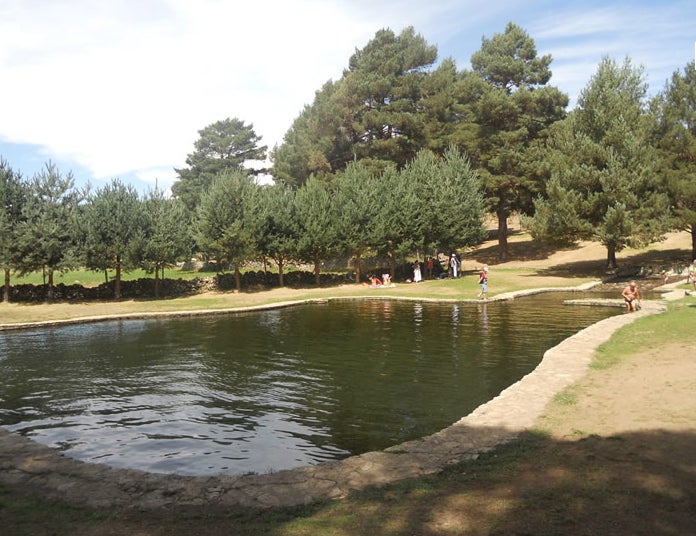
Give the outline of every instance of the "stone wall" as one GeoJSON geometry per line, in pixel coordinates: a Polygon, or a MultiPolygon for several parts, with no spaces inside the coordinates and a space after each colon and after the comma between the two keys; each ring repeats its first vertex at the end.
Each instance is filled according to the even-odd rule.
{"type": "MultiPolygon", "coordinates": [[[[164,278],[159,281],[158,298],[168,298],[186,296],[208,291],[227,291],[235,289],[235,281],[234,274],[226,273],[188,280],[164,278]]],[[[113,280],[95,287],[87,287],[77,284],[68,285],[60,283],[53,286],[53,302],[79,302],[108,300],[113,299],[115,282],[113,280]]],[[[143,278],[134,280],[121,280],[121,299],[156,299],[154,278],[143,278]]],[[[19,284],[10,287],[10,302],[21,303],[38,303],[47,301],[48,285],[19,284]]],[[[278,274],[261,271],[252,271],[241,274],[241,290],[269,289],[280,286],[278,274]]],[[[285,287],[313,287],[316,283],[315,275],[311,272],[295,271],[284,275],[285,287]]],[[[320,275],[320,286],[333,286],[353,282],[354,274],[325,273],[320,275]]],[[[0,292],[0,302],[4,298],[0,292]]]]}

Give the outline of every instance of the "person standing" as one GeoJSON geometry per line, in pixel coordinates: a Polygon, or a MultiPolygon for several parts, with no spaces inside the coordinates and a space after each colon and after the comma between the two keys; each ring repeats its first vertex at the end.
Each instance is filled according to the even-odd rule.
{"type": "Polygon", "coordinates": [[[427,271],[427,275],[428,279],[432,279],[434,264],[433,258],[429,256],[427,259],[426,265],[427,271]]]}
{"type": "Polygon", "coordinates": [[[450,257],[449,263],[450,265],[452,275],[455,280],[458,276],[459,262],[455,253],[452,253],[450,257]]]}
{"type": "Polygon", "coordinates": [[[421,269],[419,261],[416,261],[413,266],[414,275],[414,279],[412,280],[416,283],[422,281],[421,269]]]}
{"type": "Polygon", "coordinates": [[[488,266],[484,266],[480,274],[479,279],[479,284],[481,287],[481,291],[478,296],[480,299],[487,300],[488,278],[488,266]]]}

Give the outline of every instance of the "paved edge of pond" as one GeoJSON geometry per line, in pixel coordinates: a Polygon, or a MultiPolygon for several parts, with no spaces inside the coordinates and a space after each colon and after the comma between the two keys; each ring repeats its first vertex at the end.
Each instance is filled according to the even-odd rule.
{"type": "MultiPolygon", "coordinates": [[[[26,486],[45,497],[93,507],[149,509],[209,505],[224,507],[240,506],[261,508],[295,506],[322,500],[342,498],[351,491],[438,472],[450,464],[476,458],[479,454],[517,437],[522,432],[531,428],[553,396],[582,377],[590,364],[594,350],[620,328],[644,316],[666,311],[662,302],[644,302],[644,307],[638,312],[613,316],[587,327],[545,352],[541,362],[533,371],[495,397],[452,425],[432,435],[391,447],[383,451],[365,453],[339,461],[260,475],[190,477],[110,468],[103,465],[74,460],[50,448],[0,427],[0,483],[26,486]]],[[[490,302],[548,291],[582,290],[585,286],[571,288],[538,289],[495,297],[490,302]]],[[[666,299],[677,299],[685,294],[675,292],[666,299]]],[[[270,307],[256,307],[243,310],[266,309],[270,307]]],[[[290,304],[276,304],[272,307],[282,307],[290,304]]]]}

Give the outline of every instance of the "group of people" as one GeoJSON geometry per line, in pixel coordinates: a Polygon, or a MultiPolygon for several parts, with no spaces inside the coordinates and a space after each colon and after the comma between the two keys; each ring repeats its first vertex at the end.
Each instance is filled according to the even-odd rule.
{"type": "Polygon", "coordinates": [[[383,274],[381,279],[375,275],[370,275],[368,278],[370,282],[369,285],[370,288],[375,288],[390,287],[394,286],[391,279],[391,275],[387,273],[383,274]]]}
{"type": "MultiPolygon", "coordinates": [[[[485,265],[479,275],[479,279],[478,283],[481,287],[481,291],[478,295],[479,299],[487,300],[488,282],[488,266],[485,265]]],[[[449,273],[451,277],[457,278],[461,264],[455,253],[452,253],[448,260],[449,268],[449,273]]],[[[413,266],[413,282],[418,282],[422,281],[421,265],[419,261],[416,261],[413,266]]],[[[428,278],[432,277],[433,261],[432,257],[428,257],[426,264],[428,272],[428,278]]]]}

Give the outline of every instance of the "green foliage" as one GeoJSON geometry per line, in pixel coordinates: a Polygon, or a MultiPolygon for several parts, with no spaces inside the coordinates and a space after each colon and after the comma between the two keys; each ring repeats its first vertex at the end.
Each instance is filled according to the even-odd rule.
{"type": "Polygon", "coordinates": [[[206,254],[217,260],[219,266],[225,263],[233,265],[235,272],[236,288],[240,288],[239,268],[242,263],[254,255],[253,227],[246,222],[253,212],[252,203],[254,190],[258,187],[254,184],[253,179],[240,171],[225,171],[215,178],[210,188],[203,194],[198,212],[197,243],[206,254]]]}
{"type": "Polygon", "coordinates": [[[284,136],[282,144],[271,151],[271,158],[273,162],[272,173],[276,182],[291,187],[299,187],[312,175],[318,178],[323,178],[341,166],[340,162],[345,160],[350,151],[351,141],[346,130],[340,126],[341,119],[337,109],[339,103],[335,102],[336,83],[329,81],[315,94],[314,103],[310,106],[305,106],[304,110],[295,120],[284,136]]]}
{"type": "Polygon", "coordinates": [[[350,163],[344,171],[338,175],[336,185],[337,190],[333,201],[337,208],[337,219],[338,233],[342,242],[342,249],[351,255],[355,260],[356,282],[361,281],[361,269],[360,260],[362,255],[372,246],[373,230],[375,226],[379,225],[377,217],[380,204],[391,194],[384,190],[379,177],[374,177],[362,163],[350,163]]]}
{"type": "Polygon", "coordinates": [[[104,271],[111,267],[116,270],[114,298],[120,299],[121,268],[131,268],[137,265],[136,250],[145,239],[148,228],[147,216],[138,193],[133,186],[124,184],[118,179],[114,179],[91,196],[81,218],[84,240],[85,261],[88,268],[104,271]]]}
{"type": "Polygon", "coordinates": [[[479,189],[479,181],[467,158],[451,147],[441,159],[429,151],[421,151],[414,160],[400,172],[402,186],[410,191],[416,206],[408,216],[410,237],[415,248],[422,251],[434,249],[447,252],[473,245],[483,239],[483,199],[479,189]]]}
{"type": "Polygon", "coordinates": [[[692,259],[696,259],[696,70],[693,62],[689,62],[682,73],[674,72],[670,81],[654,103],[654,113],[657,119],[653,140],[661,153],[663,165],[661,171],[665,178],[667,190],[674,210],[675,221],[674,226],[681,229],[687,229],[692,235],[692,259]]]}
{"type": "Polygon", "coordinates": [[[472,56],[473,73],[464,78],[460,90],[460,100],[471,113],[474,126],[463,124],[464,133],[460,138],[481,176],[488,210],[498,216],[500,256],[504,259],[507,255],[507,218],[514,212],[533,213],[533,199],[542,189],[537,176],[531,171],[536,165],[537,153],[529,149],[547,137],[549,126],[564,117],[569,98],[556,88],[545,86],[551,78],[551,55],[538,57],[534,41],[519,27],[509,22],[504,33],[483,39],[481,49],[472,56]]]}
{"type": "Polygon", "coordinates": [[[55,165],[49,162],[42,171],[36,174],[30,182],[26,202],[22,208],[21,218],[17,225],[15,239],[19,254],[16,267],[21,274],[45,269],[48,275],[48,298],[53,299],[53,273],[76,266],[79,262],[76,238],[76,219],[78,204],[83,195],[74,188],[74,180],[71,173],[64,176],[59,172],[55,165]]]}
{"type": "Polygon", "coordinates": [[[155,189],[149,193],[148,197],[145,201],[145,208],[148,219],[147,226],[147,234],[143,238],[138,257],[141,265],[149,272],[155,272],[156,288],[156,296],[159,291],[159,277],[166,267],[170,267],[179,261],[190,257],[193,247],[193,238],[190,228],[190,220],[188,212],[182,202],[177,199],[167,199],[161,190],[155,189]]]}
{"type": "Polygon", "coordinates": [[[252,175],[265,170],[245,168],[245,163],[252,161],[265,161],[267,146],[259,146],[261,138],[255,134],[252,124],[248,125],[236,118],[229,118],[214,123],[199,131],[200,138],[193,144],[196,150],[188,155],[186,160],[187,168],[177,169],[178,179],[172,186],[173,195],[182,200],[189,210],[194,211],[200,202],[201,196],[210,186],[217,175],[229,171],[247,172],[252,175]]]}
{"type": "Polygon", "coordinates": [[[298,190],[295,196],[295,212],[297,219],[297,252],[300,259],[304,261],[313,263],[317,286],[320,282],[321,262],[338,252],[338,235],[336,206],[332,201],[330,187],[325,183],[311,176],[308,181],[298,190]]]}
{"type": "Polygon", "coordinates": [[[481,49],[471,56],[472,69],[497,88],[503,90],[510,94],[516,89],[523,88],[529,88],[545,85],[551,77],[549,66],[552,60],[550,54],[538,58],[534,41],[518,26],[512,23],[507,23],[504,34],[497,34],[492,38],[483,38],[481,49]]]}
{"type": "Polygon", "coordinates": [[[339,81],[326,83],[316,94],[313,104],[305,108],[287,132],[281,145],[272,151],[273,175],[279,182],[297,187],[303,184],[312,174],[317,179],[342,170],[352,161],[362,161],[375,176],[394,164],[402,168],[426,144],[421,109],[422,94],[421,85],[428,76],[426,70],[435,62],[437,51],[409,26],[398,35],[388,29],[380,30],[362,50],[357,50],[349,60],[349,66],[339,81]]]}
{"type": "Polygon", "coordinates": [[[378,251],[389,256],[394,264],[396,259],[413,252],[424,253],[433,249],[448,252],[478,243],[483,237],[483,201],[479,188],[478,180],[467,159],[451,147],[441,159],[427,149],[419,152],[415,159],[401,170],[389,169],[380,176],[376,223],[372,226],[370,234],[372,246],[378,251]]]}
{"type": "Polygon", "coordinates": [[[256,190],[251,215],[247,221],[252,227],[258,252],[264,259],[270,257],[276,262],[278,269],[280,286],[284,286],[284,267],[287,262],[297,257],[297,219],[295,213],[295,191],[280,184],[261,187],[256,190]]]}
{"type": "Polygon", "coordinates": [[[0,157],[0,268],[5,272],[3,296],[6,303],[9,299],[10,275],[11,271],[20,261],[21,257],[17,242],[17,235],[18,225],[22,218],[22,212],[27,196],[27,186],[19,173],[15,172],[5,160],[0,157]]]}
{"type": "Polygon", "coordinates": [[[548,184],[546,199],[538,198],[535,203],[537,215],[529,224],[535,238],[549,242],[570,242],[580,239],[597,240],[607,247],[607,267],[616,268],[616,253],[628,246],[639,247],[659,239],[669,226],[669,202],[656,177],[657,156],[650,146],[650,125],[644,102],[646,90],[641,69],[634,68],[628,59],[620,66],[606,57],[600,64],[597,73],[579,97],[578,109],[565,120],[555,126],[548,146],[551,178],[548,184]]]}
{"type": "MultiPolygon", "coordinates": [[[[546,176],[537,172],[541,152],[528,150],[547,136],[550,125],[564,117],[569,98],[554,87],[545,87],[551,76],[549,55],[538,58],[533,40],[518,26],[508,23],[505,33],[483,40],[482,49],[472,57],[473,72],[458,73],[454,60],[447,59],[433,71],[437,50],[409,27],[397,36],[389,29],[380,30],[364,48],[356,51],[339,81],[326,83],[317,93],[313,104],[306,107],[286,134],[283,144],[272,152],[274,177],[282,183],[296,187],[304,183],[310,175],[329,182],[351,162],[359,162],[367,173],[382,180],[397,180],[388,169],[404,170],[424,147],[442,156],[451,145],[466,151],[484,186],[487,209],[497,214],[500,222],[501,255],[506,256],[507,233],[504,224],[513,212],[532,213],[532,198],[544,189],[541,180],[546,176]]],[[[399,217],[396,208],[383,207],[389,227],[377,241],[380,249],[395,254],[395,247],[406,250],[434,240],[430,237],[417,237],[409,244],[405,237],[412,238],[398,218],[416,218],[421,209],[416,200],[410,200],[411,191],[405,191],[399,217]]],[[[411,221],[411,228],[421,226],[420,221],[411,221]]],[[[400,185],[388,186],[394,191],[400,185]]]]}

